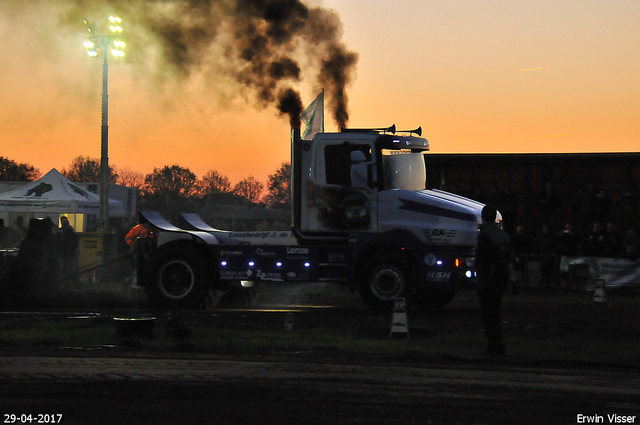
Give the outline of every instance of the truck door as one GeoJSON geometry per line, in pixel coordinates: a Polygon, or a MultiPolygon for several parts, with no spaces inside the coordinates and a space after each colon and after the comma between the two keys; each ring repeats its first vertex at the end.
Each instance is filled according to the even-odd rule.
{"type": "Polygon", "coordinates": [[[377,231],[377,190],[375,164],[372,145],[364,143],[356,144],[347,142],[339,143],[326,143],[321,142],[314,145],[315,160],[310,174],[307,211],[308,231],[323,233],[357,233],[377,231]]]}

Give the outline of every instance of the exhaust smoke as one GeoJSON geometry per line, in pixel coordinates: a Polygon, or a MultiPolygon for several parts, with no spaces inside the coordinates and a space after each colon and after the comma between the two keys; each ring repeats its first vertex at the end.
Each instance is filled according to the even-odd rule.
{"type": "Polygon", "coordinates": [[[301,125],[301,115],[303,107],[299,94],[294,90],[289,88],[279,93],[279,98],[278,109],[281,115],[285,114],[289,115],[290,125],[292,129],[300,129],[301,125]]]}
{"type": "MultiPolygon", "coordinates": [[[[83,17],[92,20],[116,11],[123,20],[128,37],[126,60],[146,76],[153,75],[162,80],[172,79],[185,82],[192,78],[203,79],[211,89],[219,85],[222,77],[235,81],[241,94],[245,94],[258,107],[277,106],[281,113],[297,114],[296,108],[283,110],[280,106],[289,105],[294,84],[307,80],[316,91],[324,88],[329,97],[328,104],[338,127],[345,126],[348,120],[346,87],[350,84],[358,58],[357,54],[348,50],[342,41],[342,24],[336,12],[319,7],[311,7],[297,0],[54,0],[61,11],[60,22],[74,32],[83,33],[83,17]]],[[[29,3],[31,10],[37,4],[50,6],[54,1],[36,0],[30,3],[19,0],[6,0],[16,9],[26,9],[25,3],[29,3]]]]}
{"type": "Polygon", "coordinates": [[[348,99],[346,92],[346,87],[350,81],[350,71],[357,62],[357,55],[352,52],[347,51],[343,46],[332,46],[330,50],[330,55],[322,64],[320,76],[321,83],[329,88],[330,100],[329,104],[334,113],[334,119],[340,128],[346,127],[349,118],[347,109],[348,99]]]}

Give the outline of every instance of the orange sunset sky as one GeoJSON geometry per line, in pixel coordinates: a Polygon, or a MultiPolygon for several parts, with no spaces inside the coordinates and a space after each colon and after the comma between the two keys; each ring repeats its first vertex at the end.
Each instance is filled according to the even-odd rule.
{"type": "MultiPolygon", "coordinates": [[[[397,125],[400,129],[421,126],[434,152],[562,152],[639,151],[640,131],[640,3],[636,0],[512,0],[326,0],[310,2],[336,11],[342,19],[345,45],[360,56],[349,92],[350,127],[397,125]]],[[[222,74],[207,79],[196,73],[182,81],[154,77],[151,60],[155,53],[153,42],[146,39],[133,54],[139,62],[110,60],[109,121],[110,163],[147,174],[155,167],[177,164],[191,169],[199,178],[212,168],[229,177],[233,184],[250,174],[262,181],[289,157],[289,120],[279,116],[273,106],[257,109],[250,93],[238,88],[232,76],[222,74]]],[[[52,168],[66,168],[77,155],[100,157],[100,60],[89,58],[82,44],[85,37],[81,21],[77,27],[59,24],[65,1],[34,1],[3,0],[0,6],[0,118],[1,156],[36,166],[43,174],[52,168]]],[[[295,84],[307,105],[322,88],[307,78],[295,84]]],[[[327,116],[326,131],[336,131],[336,124],[327,116]]]]}

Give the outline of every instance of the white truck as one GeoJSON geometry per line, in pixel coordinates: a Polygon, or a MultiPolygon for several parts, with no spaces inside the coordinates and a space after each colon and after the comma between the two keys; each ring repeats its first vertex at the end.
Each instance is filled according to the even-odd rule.
{"type": "Polygon", "coordinates": [[[458,288],[475,286],[474,253],[483,204],[439,190],[425,190],[426,180],[425,155],[429,149],[429,142],[421,136],[421,129],[396,132],[394,126],[384,129],[344,129],[338,133],[319,133],[311,140],[301,140],[299,129],[292,130],[291,185],[292,231],[263,231],[239,232],[214,229],[194,214],[182,214],[183,224],[176,228],[156,212],[141,212],[141,221],[153,224],[157,236],[138,263],[139,280],[154,305],[166,307],[187,307],[201,304],[210,290],[226,290],[241,281],[245,286],[257,282],[336,282],[358,291],[368,306],[378,310],[389,309],[396,297],[406,297],[410,306],[428,309],[439,308],[451,302],[458,288]]]}

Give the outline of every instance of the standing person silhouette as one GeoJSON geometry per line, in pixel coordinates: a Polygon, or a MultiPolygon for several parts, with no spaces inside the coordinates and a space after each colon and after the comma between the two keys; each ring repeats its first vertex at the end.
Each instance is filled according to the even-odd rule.
{"type": "Polygon", "coordinates": [[[476,253],[476,264],[478,275],[478,291],[482,322],[485,334],[488,340],[488,346],[481,356],[504,356],[505,350],[501,326],[501,310],[502,298],[509,281],[510,271],[509,267],[510,257],[510,241],[509,237],[496,222],[497,211],[494,206],[486,205],[483,209],[481,215],[482,219],[481,230],[478,239],[476,253]]]}
{"type": "Polygon", "coordinates": [[[67,217],[63,215],[60,219],[61,226],[59,230],[58,238],[61,258],[62,258],[62,274],[65,279],[75,279],[77,261],[79,244],[79,239],[73,227],[71,226],[67,217]]]}

